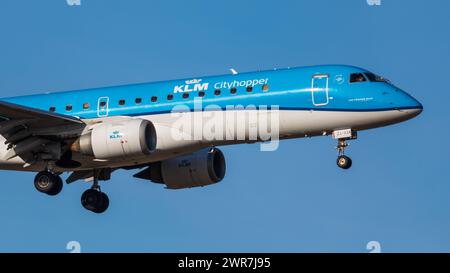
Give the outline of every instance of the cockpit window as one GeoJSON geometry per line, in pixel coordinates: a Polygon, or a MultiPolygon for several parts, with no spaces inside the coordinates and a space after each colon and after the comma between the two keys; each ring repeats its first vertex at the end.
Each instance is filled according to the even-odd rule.
{"type": "Polygon", "coordinates": [[[364,73],[369,80],[369,81],[374,82],[385,82],[387,83],[390,82],[386,79],[380,76],[376,75],[372,73],[364,73]]]}
{"type": "Polygon", "coordinates": [[[350,75],[350,83],[363,82],[367,81],[366,80],[366,79],[363,74],[364,73],[354,73],[350,75]]]}

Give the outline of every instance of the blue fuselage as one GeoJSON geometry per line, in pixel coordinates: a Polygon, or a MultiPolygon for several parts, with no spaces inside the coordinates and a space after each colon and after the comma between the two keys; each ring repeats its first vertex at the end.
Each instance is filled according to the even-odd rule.
{"type": "Polygon", "coordinates": [[[185,79],[109,87],[63,92],[7,98],[2,100],[9,102],[61,114],[74,116],[84,119],[92,119],[101,117],[124,116],[135,116],[152,115],[171,112],[175,105],[184,105],[187,111],[194,111],[194,98],[202,97],[202,109],[211,105],[225,109],[230,105],[241,105],[245,107],[251,105],[257,107],[266,106],[270,107],[276,105],[281,110],[347,111],[352,112],[384,111],[408,109],[422,109],[422,105],[410,95],[386,81],[361,68],[349,66],[331,65],[333,66],[314,66],[227,75],[201,77],[185,79]],[[358,77],[358,73],[360,78],[356,80],[351,77],[358,77]]]}

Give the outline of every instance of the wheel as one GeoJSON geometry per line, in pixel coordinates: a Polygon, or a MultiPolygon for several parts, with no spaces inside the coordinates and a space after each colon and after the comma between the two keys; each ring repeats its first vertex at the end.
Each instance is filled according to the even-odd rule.
{"type": "Polygon", "coordinates": [[[42,171],[37,174],[34,180],[34,184],[37,190],[40,192],[50,195],[56,195],[61,191],[63,187],[63,183],[61,178],[57,175],[51,173],[47,171],[42,171]]]}
{"type": "Polygon", "coordinates": [[[81,199],[82,206],[86,209],[96,213],[103,213],[108,208],[109,204],[109,199],[107,195],[94,189],[88,189],[82,194],[81,199]]]}
{"type": "Polygon", "coordinates": [[[109,199],[107,195],[105,193],[101,192],[98,206],[93,212],[98,213],[102,213],[106,211],[109,206],[109,199]]]}
{"type": "Polygon", "coordinates": [[[95,210],[95,209],[97,205],[99,197],[100,199],[99,192],[96,190],[92,189],[88,189],[82,194],[81,199],[82,206],[86,209],[91,211],[95,210]]]}
{"type": "Polygon", "coordinates": [[[58,175],[54,175],[54,176],[56,179],[56,184],[53,190],[51,192],[47,193],[52,196],[59,194],[63,188],[63,182],[60,176],[58,175]]]}
{"type": "Polygon", "coordinates": [[[340,168],[345,169],[349,169],[352,165],[352,161],[350,157],[343,155],[342,155],[337,158],[337,164],[340,168]]]}

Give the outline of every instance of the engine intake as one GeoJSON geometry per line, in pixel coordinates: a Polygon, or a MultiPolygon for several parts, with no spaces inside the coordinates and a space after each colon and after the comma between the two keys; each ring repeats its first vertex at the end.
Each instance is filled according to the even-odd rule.
{"type": "Polygon", "coordinates": [[[72,150],[79,152],[85,155],[89,155],[99,159],[103,159],[126,158],[151,154],[156,148],[156,131],[151,121],[140,119],[131,120],[108,122],[95,126],[91,131],[81,136],[77,142],[72,146],[72,150]]]}

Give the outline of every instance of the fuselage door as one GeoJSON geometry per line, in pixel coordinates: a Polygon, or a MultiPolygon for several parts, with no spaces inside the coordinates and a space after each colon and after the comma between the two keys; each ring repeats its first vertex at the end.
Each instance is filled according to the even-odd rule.
{"type": "Polygon", "coordinates": [[[329,75],[325,74],[317,74],[312,77],[312,81],[311,86],[312,84],[311,92],[312,98],[312,102],[314,106],[323,106],[328,104],[329,100],[328,92],[329,86],[328,88],[329,80],[329,75]]]}
{"type": "Polygon", "coordinates": [[[108,115],[109,109],[108,111],[109,97],[100,97],[98,100],[97,111],[98,117],[107,117],[108,115]]]}

